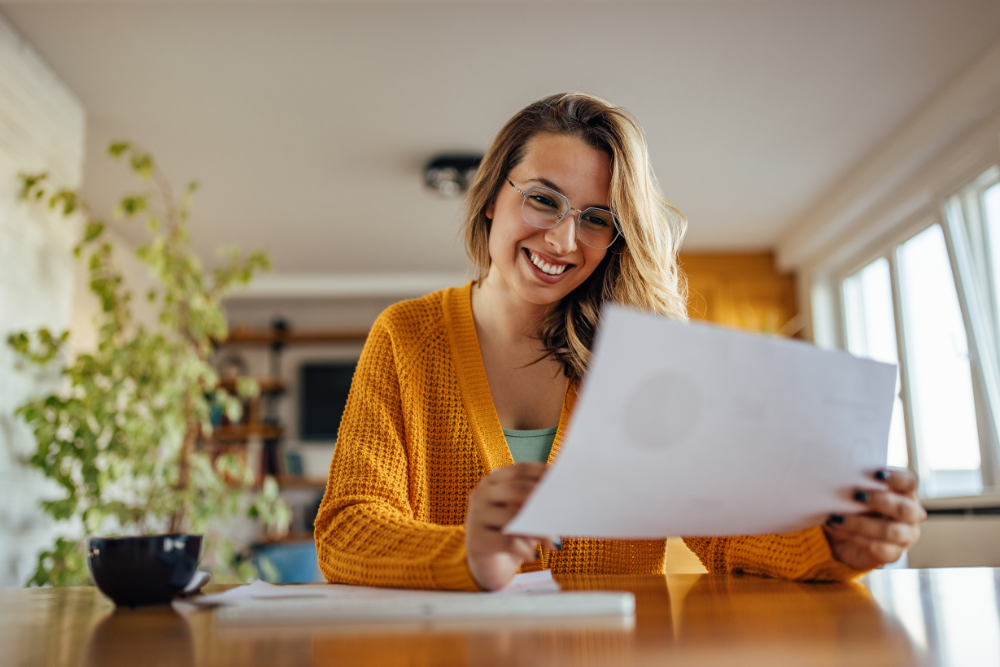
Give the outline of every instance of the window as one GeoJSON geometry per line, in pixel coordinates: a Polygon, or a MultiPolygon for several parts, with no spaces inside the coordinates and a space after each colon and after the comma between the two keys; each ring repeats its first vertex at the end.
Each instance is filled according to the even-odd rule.
{"type": "Polygon", "coordinates": [[[844,347],[855,355],[898,364],[897,393],[889,439],[889,465],[909,465],[921,475],[921,496],[928,497],[974,495],[996,486],[1000,477],[996,417],[1000,411],[1000,395],[997,364],[1000,350],[1000,171],[995,166],[945,201],[942,217],[882,248],[881,253],[843,277],[840,283],[844,347]]]}
{"type": "Polygon", "coordinates": [[[920,467],[926,496],[966,495],[980,493],[983,487],[975,406],[969,361],[968,339],[959,305],[943,231],[940,225],[934,225],[901,245],[897,251],[904,332],[906,336],[906,360],[908,373],[914,440],[923,457],[920,467]]]}
{"type": "MultiPolygon", "coordinates": [[[[844,301],[847,329],[847,349],[856,356],[867,357],[887,363],[898,364],[898,356],[889,261],[884,258],[879,258],[844,281],[844,301]]],[[[907,467],[908,459],[900,379],[897,371],[896,395],[889,437],[888,462],[890,466],[907,467]]]]}

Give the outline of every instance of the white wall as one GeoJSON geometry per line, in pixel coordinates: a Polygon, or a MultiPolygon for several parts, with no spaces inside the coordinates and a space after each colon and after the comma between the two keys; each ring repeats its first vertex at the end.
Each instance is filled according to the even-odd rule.
{"type": "Polygon", "coordinates": [[[52,538],[52,527],[37,507],[38,498],[47,488],[41,475],[26,469],[18,459],[33,449],[33,441],[25,426],[13,417],[13,409],[27,398],[53,386],[52,376],[18,366],[5,341],[12,331],[44,326],[63,331],[70,326],[74,295],[74,270],[71,251],[79,226],[17,202],[17,172],[49,170],[55,183],[77,188],[81,180],[86,117],[82,105],[1,16],[0,21],[0,586],[22,585],[33,569],[36,553],[52,538]]]}

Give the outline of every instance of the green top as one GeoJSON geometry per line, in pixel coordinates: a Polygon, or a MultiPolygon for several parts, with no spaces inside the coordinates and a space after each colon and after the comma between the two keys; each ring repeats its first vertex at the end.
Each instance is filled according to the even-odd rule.
{"type": "Polygon", "coordinates": [[[558,428],[558,426],[544,429],[524,430],[502,429],[513,459],[517,463],[524,461],[530,461],[546,463],[553,445],[558,428]]]}

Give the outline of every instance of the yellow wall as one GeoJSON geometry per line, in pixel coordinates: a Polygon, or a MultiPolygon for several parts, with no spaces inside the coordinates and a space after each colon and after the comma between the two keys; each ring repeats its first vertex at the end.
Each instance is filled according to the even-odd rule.
{"type": "Polygon", "coordinates": [[[794,276],[777,271],[772,253],[748,254],[683,254],[680,259],[681,267],[687,275],[689,288],[689,315],[693,318],[754,331],[794,336],[800,327],[797,316],[794,276]]]}

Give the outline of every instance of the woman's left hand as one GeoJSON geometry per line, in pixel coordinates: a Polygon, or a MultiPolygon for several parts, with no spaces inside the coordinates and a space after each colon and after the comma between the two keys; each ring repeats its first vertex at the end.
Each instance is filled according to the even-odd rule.
{"type": "Polygon", "coordinates": [[[842,563],[856,570],[868,570],[896,561],[920,538],[920,525],[928,515],[917,498],[918,481],[916,475],[905,469],[891,468],[878,475],[879,480],[884,475],[889,490],[883,491],[856,491],[854,499],[868,506],[867,513],[851,515],[831,515],[824,528],[834,557],[842,563]]]}

